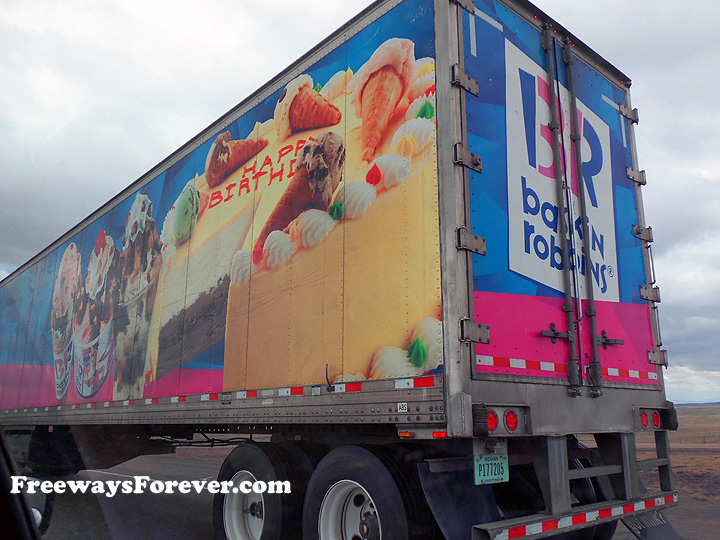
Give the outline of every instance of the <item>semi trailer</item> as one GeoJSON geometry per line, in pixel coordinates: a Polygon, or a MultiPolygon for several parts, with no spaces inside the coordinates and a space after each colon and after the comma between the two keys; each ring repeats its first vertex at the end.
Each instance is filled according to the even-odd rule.
{"type": "Polygon", "coordinates": [[[85,468],[109,467],[142,454],[171,452],[178,440],[243,434],[217,474],[220,481],[291,481],[291,494],[216,494],[214,520],[217,539],[408,539],[611,538],[620,519],[640,538],[679,538],[660,512],[676,503],[667,432],[678,428],[674,405],[666,399],[663,378],[667,357],[660,338],[657,307],[660,297],[652,266],[652,230],[645,222],[635,135],[638,113],[629,100],[630,79],[538,8],[523,0],[379,0],[1,282],[0,287],[0,421],[7,434],[28,441],[23,461],[36,476],[68,475],[85,468]],[[654,458],[638,461],[636,434],[654,434],[654,458]],[[641,471],[655,471],[647,488],[640,480],[641,471]]]}

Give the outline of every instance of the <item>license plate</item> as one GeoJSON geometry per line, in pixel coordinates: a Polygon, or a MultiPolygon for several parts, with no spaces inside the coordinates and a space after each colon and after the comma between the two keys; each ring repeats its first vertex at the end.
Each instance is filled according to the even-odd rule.
{"type": "Polygon", "coordinates": [[[484,455],[474,455],[474,476],[476,485],[506,482],[509,480],[508,458],[508,454],[484,454],[484,455]]]}

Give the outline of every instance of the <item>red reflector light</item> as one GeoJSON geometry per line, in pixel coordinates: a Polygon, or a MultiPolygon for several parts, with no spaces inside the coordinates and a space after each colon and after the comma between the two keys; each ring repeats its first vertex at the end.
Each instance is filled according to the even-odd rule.
{"type": "Polygon", "coordinates": [[[505,419],[505,425],[509,431],[514,432],[518,427],[518,419],[517,414],[511,410],[506,412],[505,419]]]}
{"type": "Polygon", "coordinates": [[[496,413],[494,411],[490,410],[489,412],[488,410],[488,416],[487,420],[488,426],[489,431],[493,432],[497,430],[498,426],[498,417],[496,413]]]}
{"type": "Polygon", "coordinates": [[[655,428],[659,428],[660,426],[660,417],[658,413],[659,412],[653,412],[652,415],[652,421],[655,428]]]}
{"type": "Polygon", "coordinates": [[[647,428],[649,422],[647,413],[643,412],[642,412],[640,416],[641,421],[643,428],[647,428]]]}
{"type": "Polygon", "coordinates": [[[433,438],[446,438],[448,437],[447,432],[443,431],[439,431],[441,432],[433,432],[433,438]]]}

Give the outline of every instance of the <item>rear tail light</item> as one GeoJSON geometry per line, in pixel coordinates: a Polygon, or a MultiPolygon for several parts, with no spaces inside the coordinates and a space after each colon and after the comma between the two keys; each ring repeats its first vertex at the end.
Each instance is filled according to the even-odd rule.
{"type": "Polygon", "coordinates": [[[654,411],[652,414],[652,419],[653,425],[655,428],[659,428],[660,426],[660,414],[659,416],[658,412],[654,411]]]}
{"type": "Polygon", "coordinates": [[[497,415],[494,411],[490,410],[488,411],[487,422],[489,431],[492,432],[496,431],[498,427],[498,417],[497,415]]]}
{"type": "Polygon", "coordinates": [[[642,412],[640,416],[641,421],[643,428],[647,428],[649,423],[649,421],[648,416],[646,412],[642,412]]]}
{"type": "Polygon", "coordinates": [[[518,416],[513,410],[508,410],[505,416],[505,426],[509,431],[514,432],[518,427],[518,416]]]}

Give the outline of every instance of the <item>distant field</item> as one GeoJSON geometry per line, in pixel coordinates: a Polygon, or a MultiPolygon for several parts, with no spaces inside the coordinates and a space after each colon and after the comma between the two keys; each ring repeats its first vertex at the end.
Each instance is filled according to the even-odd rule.
{"type": "MultiPolygon", "coordinates": [[[[677,410],[680,427],[678,431],[670,433],[670,440],[671,444],[697,444],[720,445],[720,406],[679,406],[677,410]]],[[[638,438],[639,443],[649,443],[653,441],[653,437],[651,433],[640,434],[638,438]]]]}

